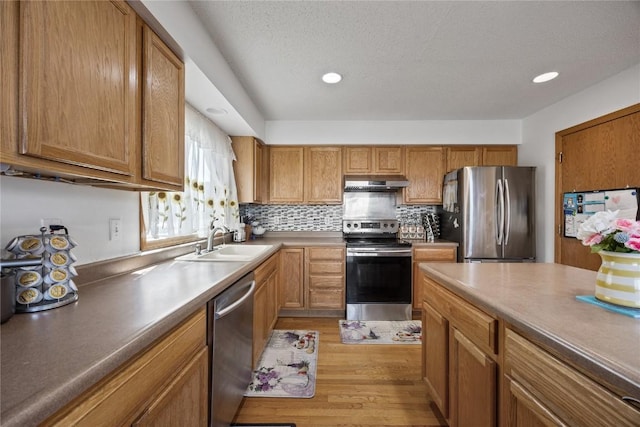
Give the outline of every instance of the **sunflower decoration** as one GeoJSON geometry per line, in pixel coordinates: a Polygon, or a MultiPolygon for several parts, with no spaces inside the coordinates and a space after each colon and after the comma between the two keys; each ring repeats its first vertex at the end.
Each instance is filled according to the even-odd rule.
{"type": "Polygon", "coordinates": [[[182,195],[179,193],[174,193],[172,198],[172,202],[178,206],[178,212],[174,213],[175,216],[180,219],[180,226],[181,228],[183,223],[186,219],[186,206],[183,205],[182,200],[182,195]]]}
{"type": "Polygon", "coordinates": [[[167,192],[157,192],[157,199],[159,203],[158,210],[158,215],[161,220],[161,228],[164,229],[166,225],[169,215],[169,207],[167,201],[167,192]]]}

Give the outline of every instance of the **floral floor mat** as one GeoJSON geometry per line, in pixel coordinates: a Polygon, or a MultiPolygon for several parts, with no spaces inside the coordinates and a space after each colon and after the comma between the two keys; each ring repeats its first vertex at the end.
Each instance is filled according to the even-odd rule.
{"type": "Polygon", "coordinates": [[[422,336],[422,326],[420,320],[398,321],[375,321],[353,320],[339,320],[341,342],[345,344],[421,344],[422,336]]]}
{"type": "Polygon", "coordinates": [[[257,368],[253,374],[253,379],[244,395],[248,397],[272,397],[309,398],[314,397],[317,367],[317,356],[319,332],[304,330],[274,330],[262,354],[257,368]]]}

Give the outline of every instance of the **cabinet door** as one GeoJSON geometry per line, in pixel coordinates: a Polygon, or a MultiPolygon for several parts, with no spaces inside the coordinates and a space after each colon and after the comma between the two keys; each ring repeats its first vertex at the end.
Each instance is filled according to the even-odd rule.
{"type": "Polygon", "coordinates": [[[482,159],[482,148],[475,146],[454,146],[446,148],[446,164],[445,173],[467,166],[480,166],[482,159]]]}
{"type": "Polygon", "coordinates": [[[184,137],[185,109],[184,92],[185,88],[184,71],[184,64],[148,26],[144,25],[143,30],[143,122],[142,145],[142,177],[146,180],[158,182],[175,186],[179,190],[183,189],[184,173],[184,137]]]}
{"type": "Polygon", "coordinates": [[[7,162],[9,157],[15,156],[18,148],[18,78],[19,74],[18,67],[19,15],[19,1],[1,1],[0,6],[0,50],[1,54],[0,67],[1,76],[0,81],[0,91],[2,95],[0,99],[0,156],[3,162],[7,162]]]}
{"type": "Polygon", "coordinates": [[[232,139],[232,147],[237,160],[234,163],[234,174],[237,186],[238,200],[241,203],[261,203],[266,201],[265,182],[265,163],[265,148],[262,142],[250,136],[234,136],[232,139]]]}
{"type": "Polygon", "coordinates": [[[344,174],[369,174],[372,170],[372,149],[369,147],[344,147],[344,174]]]}
{"type": "Polygon", "coordinates": [[[547,427],[562,426],[566,425],[559,419],[547,408],[532,395],[521,385],[517,382],[507,377],[504,383],[505,399],[507,407],[507,418],[505,425],[516,427],[547,427]]]}
{"type": "Polygon", "coordinates": [[[285,309],[302,309],[305,307],[304,294],[304,280],[303,276],[304,268],[304,248],[286,248],[280,250],[279,289],[279,294],[280,306],[285,309]]]}
{"type": "Polygon", "coordinates": [[[131,425],[135,427],[143,427],[150,426],[159,427],[164,426],[168,427],[180,425],[185,426],[206,426],[208,418],[208,348],[203,348],[176,376],[155,401],[143,412],[142,416],[131,425]]]}
{"type": "Polygon", "coordinates": [[[423,373],[430,395],[445,418],[449,417],[449,396],[448,355],[449,325],[447,320],[440,313],[424,301],[422,308],[423,339],[422,352],[422,359],[423,373]]]}
{"type": "Polygon", "coordinates": [[[305,171],[305,201],[312,203],[342,203],[342,152],[340,147],[322,147],[306,147],[304,167],[305,171]]]}
{"type": "Polygon", "coordinates": [[[496,378],[496,363],[476,346],[459,331],[451,327],[450,371],[451,403],[450,411],[452,427],[477,426],[496,426],[497,401],[496,378]]]}
{"type": "Polygon", "coordinates": [[[281,203],[304,202],[303,165],[303,147],[281,146],[270,148],[270,202],[281,203]]]}
{"type": "Polygon", "coordinates": [[[27,155],[133,177],[137,169],[136,146],[136,98],[137,72],[136,49],[136,13],[123,1],[52,2],[48,1],[21,2],[20,43],[20,87],[21,119],[20,152],[27,155]]]}
{"type": "Polygon", "coordinates": [[[266,282],[261,282],[263,283],[257,284],[257,288],[254,294],[253,329],[253,349],[252,362],[254,367],[256,367],[267,340],[268,336],[267,314],[268,312],[268,286],[266,286],[266,282]]]}
{"type": "Polygon", "coordinates": [[[413,259],[413,279],[412,283],[413,291],[413,303],[412,308],[415,310],[422,310],[423,290],[424,286],[422,269],[421,271],[419,264],[423,262],[456,262],[457,250],[455,247],[442,248],[432,247],[414,247],[412,255],[413,259]]]}
{"type": "Polygon", "coordinates": [[[482,146],[482,161],[481,165],[486,166],[517,166],[517,146],[482,146]]]}
{"type": "Polygon", "coordinates": [[[410,183],[408,187],[404,189],[404,202],[408,204],[438,204],[442,203],[442,192],[444,172],[444,148],[432,146],[412,146],[406,148],[406,176],[410,183]]]}
{"type": "Polygon", "coordinates": [[[404,171],[404,146],[393,146],[391,147],[373,147],[373,168],[372,173],[377,174],[387,174],[391,175],[396,174],[402,174],[404,171]]]}

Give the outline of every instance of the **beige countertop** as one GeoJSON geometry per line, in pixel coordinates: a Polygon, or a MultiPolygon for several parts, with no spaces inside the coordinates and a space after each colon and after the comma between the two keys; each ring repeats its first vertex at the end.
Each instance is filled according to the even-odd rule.
{"type": "Polygon", "coordinates": [[[266,234],[264,238],[252,240],[245,243],[274,245],[272,249],[251,262],[197,262],[173,261],[173,257],[190,250],[192,245],[178,253],[174,251],[168,261],[158,262],[159,254],[150,255],[156,264],[139,268],[138,256],[125,257],[114,266],[97,263],[86,269],[86,277],[109,273],[116,275],[80,286],[78,302],[56,309],[30,314],[17,314],[0,327],[1,370],[0,399],[0,421],[3,426],[25,426],[38,424],[102,378],[147,347],[245,274],[253,270],[281,247],[329,246],[344,245],[341,233],[304,233],[281,232],[266,234]],[[134,270],[120,275],[121,268],[134,270]]]}
{"type": "Polygon", "coordinates": [[[428,275],[450,290],[466,299],[485,311],[496,315],[519,329],[531,339],[552,349],[574,365],[618,393],[640,399],[640,320],[609,311],[574,299],[579,295],[594,295],[596,272],[557,264],[531,263],[438,264],[432,263],[423,263],[419,266],[428,275]]]}

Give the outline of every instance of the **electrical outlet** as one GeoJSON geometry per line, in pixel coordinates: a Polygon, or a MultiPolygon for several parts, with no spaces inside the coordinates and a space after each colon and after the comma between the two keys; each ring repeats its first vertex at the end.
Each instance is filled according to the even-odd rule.
{"type": "Polygon", "coordinates": [[[120,240],[121,236],[121,226],[122,228],[121,219],[119,218],[110,218],[109,221],[109,240],[112,241],[116,241],[120,240]]]}
{"type": "Polygon", "coordinates": [[[332,223],[332,218],[328,216],[325,216],[324,219],[325,225],[331,225],[332,223]]]}
{"type": "Polygon", "coordinates": [[[279,216],[275,216],[274,219],[274,223],[277,225],[281,224],[280,223],[280,218],[279,216]]]}

